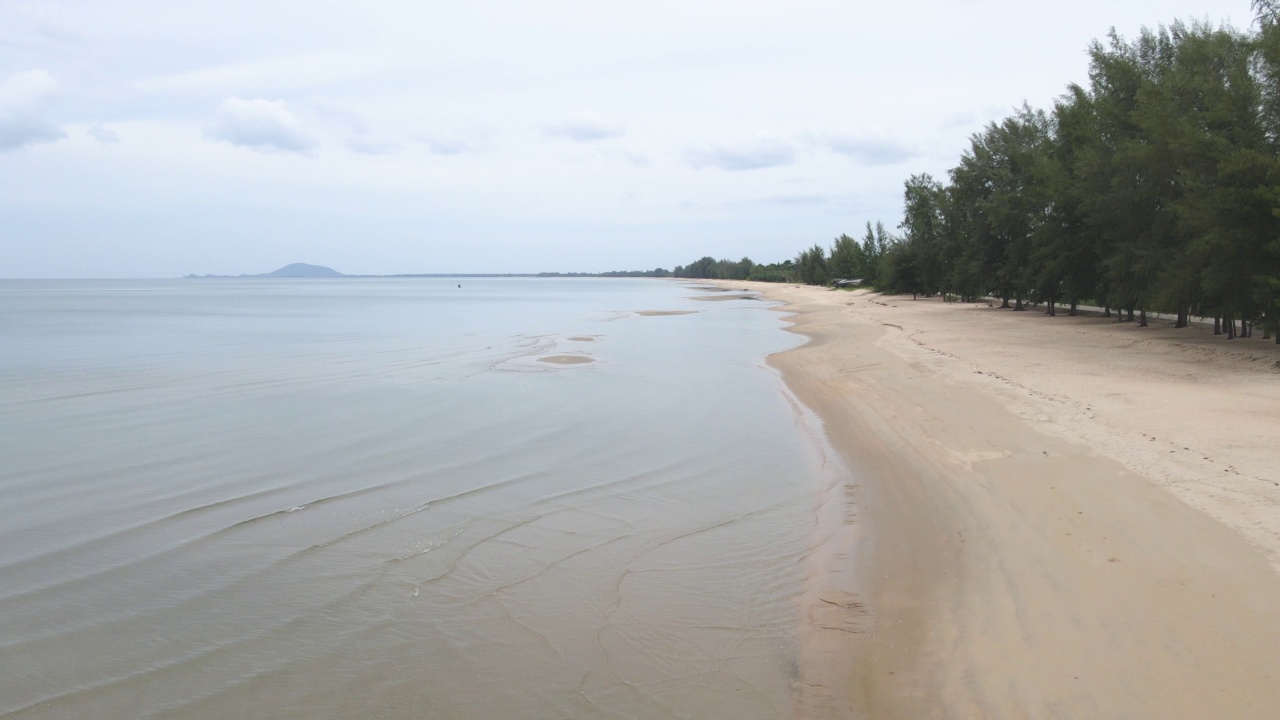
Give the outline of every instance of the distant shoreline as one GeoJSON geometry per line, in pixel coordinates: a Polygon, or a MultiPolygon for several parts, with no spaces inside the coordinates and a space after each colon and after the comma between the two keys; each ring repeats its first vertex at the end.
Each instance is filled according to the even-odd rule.
{"type": "Polygon", "coordinates": [[[254,274],[243,274],[232,276],[207,274],[203,275],[187,274],[183,279],[331,279],[354,278],[475,278],[490,277],[503,278],[526,277],[651,277],[658,278],[671,276],[669,272],[659,267],[653,270],[623,271],[609,271],[601,273],[574,273],[552,272],[526,273],[403,273],[384,275],[348,275],[326,266],[295,262],[268,273],[254,274]]]}
{"type": "Polygon", "coordinates": [[[639,275],[607,272],[603,273],[567,273],[545,272],[543,273],[411,273],[370,275],[344,274],[337,276],[288,277],[265,274],[219,275],[201,275],[189,274],[180,279],[330,279],[334,280],[349,279],[404,278],[620,278],[641,279],[646,278],[659,279],[666,276],[639,275]]]}

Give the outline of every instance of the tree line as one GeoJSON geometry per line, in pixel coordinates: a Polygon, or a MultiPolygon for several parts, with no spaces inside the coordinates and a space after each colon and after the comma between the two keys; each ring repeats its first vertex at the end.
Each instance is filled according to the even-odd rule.
{"type": "Polygon", "coordinates": [[[796,258],[770,264],[756,264],[748,256],[736,261],[706,256],[685,266],[676,266],[671,275],[678,278],[748,280],[771,282],[795,282],[823,285],[838,279],[867,279],[868,284],[880,275],[881,262],[893,244],[899,241],[878,222],[874,227],[868,222],[865,235],[860,241],[844,234],[834,240],[829,252],[819,244],[800,252],[796,258]]]}
{"type": "Polygon", "coordinates": [[[966,301],[991,296],[1016,309],[1042,303],[1049,315],[1089,304],[1145,326],[1149,312],[1170,313],[1183,328],[1192,316],[1214,317],[1228,336],[1251,335],[1255,325],[1280,340],[1280,62],[1280,0],[1254,0],[1259,22],[1249,32],[1197,22],[1177,22],[1125,39],[1114,32],[1089,46],[1089,82],[1070,85],[1049,109],[1023,107],[978,132],[943,181],[926,174],[913,175],[904,182],[904,216],[897,235],[869,224],[861,242],[842,234],[828,249],[816,243],[785,263],[768,265],[705,258],[672,271],[676,277],[745,279],[826,284],[837,278],[860,279],[884,292],[955,296],[966,301]]]}

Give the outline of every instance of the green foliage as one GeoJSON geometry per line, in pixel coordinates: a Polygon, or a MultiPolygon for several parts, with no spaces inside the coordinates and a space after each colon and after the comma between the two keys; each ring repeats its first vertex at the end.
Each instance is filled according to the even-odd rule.
{"type": "Polygon", "coordinates": [[[795,262],[796,270],[796,277],[799,282],[812,285],[826,285],[831,278],[825,251],[820,245],[816,244],[814,246],[801,252],[797,257],[795,262]]]}
{"type": "Polygon", "coordinates": [[[747,279],[755,281],[784,283],[785,282],[795,282],[795,275],[794,266],[791,260],[787,260],[780,263],[776,263],[764,265],[760,264],[755,265],[747,279]]]}
{"type": "Polygon", "coordinates": [[[894,272],[892,283],[901,287],[903,292],[922,293],[928,295],[936,293],[946,284],[952,259],[947,251],[948,223],[943,211],[948,201],[944,187],[928,174],[912,175],[906,182],[904,190],[904,219],[900,227],[905,233],[902,240],[904,247],[894,258],[891,266],[894,272]]]}
{"type": "Polygon", "coordinates": [[[862,247],[850,236],[843,234],[834,240],[831,249],[828,264],[829,271],[833,279],[842,279],[849,280],[862,278],[861,271],[865,265],[862,247]]]}
{"type": "Polygon", "coordinates": [[[677,266],[673,272],[674,277],[685,278],[743,280],[748,278],[756,265],[747,256],[736,262],[726,259],[716,260],[708,255],[704,257],[686,266],[677,266]]]}
{"type": "Polygon", "coordinates": [[[673,273],[663,268],[657,268],[653,270],[641,271],[611,271],[600,273],[599,276],[604,277],[670,277],[673,273]]]}
{"type": "Polygon", "coordinates": [[[881,274],[876,287],[882,291],[895,294],[902,293],[918,293],[920,284],[916,254],[908,242],[896,242],[891,245],[882,257],[881,274]]]}

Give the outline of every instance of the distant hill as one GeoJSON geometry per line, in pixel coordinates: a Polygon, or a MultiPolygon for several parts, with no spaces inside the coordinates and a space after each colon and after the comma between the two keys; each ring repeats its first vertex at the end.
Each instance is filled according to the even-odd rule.
{"type": "Polygon", "coordinates": [[[292,263],[272,272],[259,275],[255,277],[282,278],[331,278],[346,277],[342,274],[328,267],[301,263],[292,263]]]}

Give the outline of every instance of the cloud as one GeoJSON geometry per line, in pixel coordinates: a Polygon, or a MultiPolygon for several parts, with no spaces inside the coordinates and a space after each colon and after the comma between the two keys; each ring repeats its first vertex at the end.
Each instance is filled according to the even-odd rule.
{"type": "Polygon", "coordinates": [[[940,128],[944,130],[949,130],[974,126],[978,121],[978,117],[974,112],[962,111],[947,115],[941,120],[940,128]]]}
{"type": "Polygon", "coordinates": [[[233,97],[221,102],[215,124],[209,133],[213,138],[255,149],[306,153],[318,144],[303,130],[301,122],[287,108],[284,102],[261,99],[247,100],[233,97]]]}
{"type": "Polygon", "coordinates": [[[66,133],[45,118],[48,106],[57,93],[57,82],[46,70],[38,69],[15,73],[0,82],[0,151],[7,151],[38,143],[56,141],[66,137],[66,133]]]}
{"type": "Polygon", "coordinates": [[[831,151],[849,157],[863,165],[872,166],[893,165],[917,156],[918,152],[893,140],[850,134],[834,134],[824,137],[823,144],[831,151]]]}
{"type": "Polygon", "coordinates": [[[497,131],[489,127],[476,125],[469,127],[429,134],[422,138],[434,154],[447,155],[478,154],[488,151],[492,145],[491,140],[497,135],[497,131]]]}
{"type": "Polygon", "coordinates": [[[345,127],[345,146],[356,153],[373,156],[385,155],[393,153],[401,149],[401,143],[389,138],[384,133],[372,130],[361,115],[346,108],[322,104],[308,104],[308,110],[314,119],[331,128],[345,127]]]}
{"type": "Polygon", "coordinates": [[[542,130],[544,134],[550,137],[558,137],[581,143],[590,142],[622,136],[626,132],[620,125],[607,121],[597,114],[593,113],[581,113],[572,115],[560,122],[543,125],[542,130]]]}
{"type": "Polygon", "coordinates": [[[728,171],[739,171],[790,165],[795,161],[795,148],[790,142],[765,136],[761,136],[754,139],[725,144],[712,144],[702,147],[690,149],[685,152],[685,159],[696,168],[713,167],[728,171]]]}
{"type": "Polygon", "coordinates": [[[620,162],[636,168],[644,168],[650,166],[650,159],[646,154],[632,151],[614,148],[598,148],[595,152],[596,156],[609,161],[620,162]]]}
{"type": "Polygon", "coordinates": [[[87,130],[87,134],[104,144],[117,143],[121,141],[117,133],[99,124],[91,127],[87,130]]]}
{"type": "Polygon", "coordinates": [[[765,204],[788,206],[802,206],[821,205],[829,203],[833,200],[832,196],[820,194],[787,194],[767,197],[762,200],[765,204]]]}
{"type": "Polygon", "coordinates": [[[381,140],[365,134],[355,134],[348,138],[346,144],[348,148],[357,153],[374,156],[390,154],[398,150],[402,147],[397,143],[385,140],[381,140]]]}
{"type": "Polygon", "coordinates": [[[332,48],[318,48],[314,51],[281,56],[271,52],[269,56],[231,64],[214,65],[173,74],[138,78],[134,81],[137,88],[145,92],[183,95],[190,94],[218,96],[233,93],[276,95],[286,93],[296,94],[312,89],[360,82],[385,69],[385,60],[374,50],[339,50],[332,48]]]}

